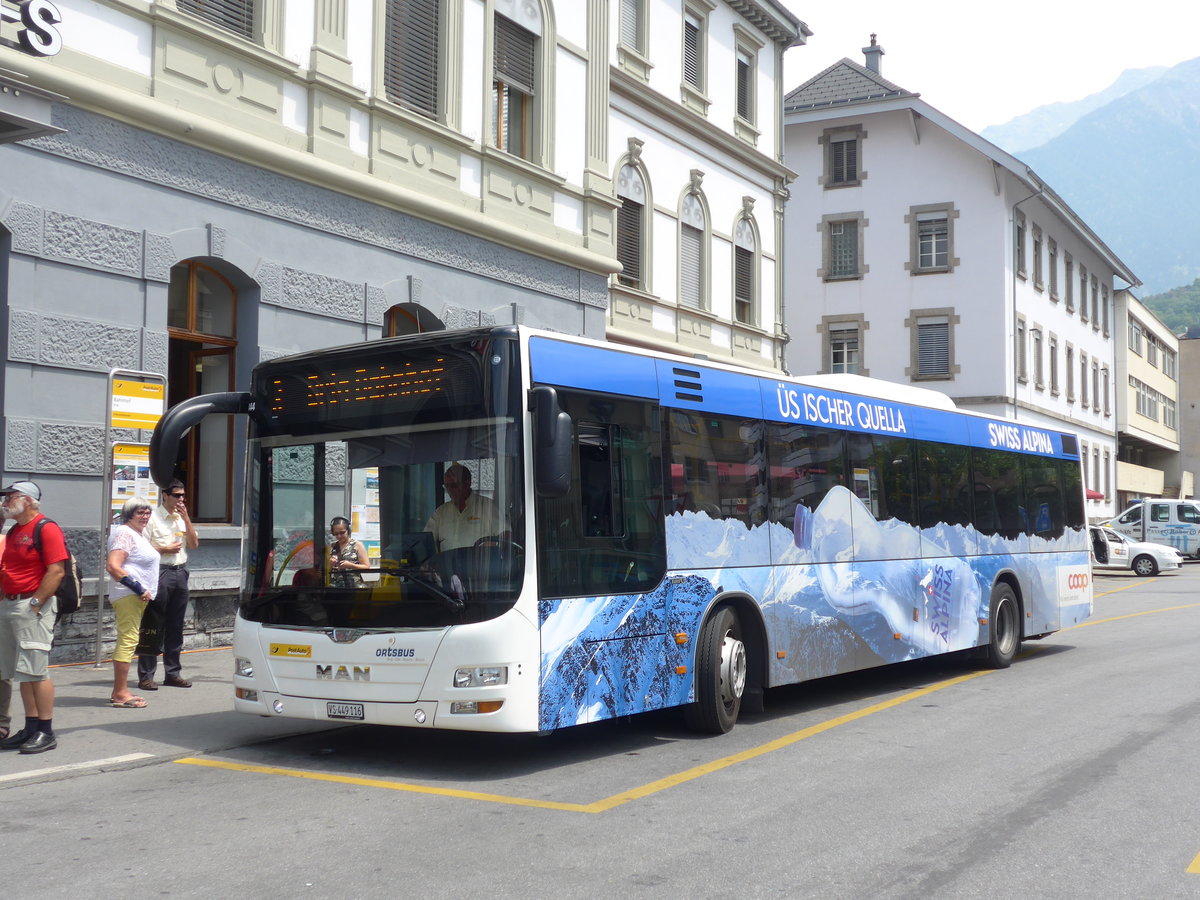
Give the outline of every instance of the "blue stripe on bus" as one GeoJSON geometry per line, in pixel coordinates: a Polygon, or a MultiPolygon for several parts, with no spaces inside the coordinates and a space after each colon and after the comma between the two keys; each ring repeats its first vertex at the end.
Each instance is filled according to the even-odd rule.
{"type": "Polygon", "coordinates": [[[646,357],[599,348],[535,337],[530,339],[529,348],[532,378],[535,383],[594,390],[658,400],[659,395],[654,360],[646,357]]]}
{"type": "Polygon", "coordinates": [[[746,373],[729,372],[683,361],[659,360],[619,351],[534,337],[530,341],[531,370],[534,382],[658,400],[667,407],[809,425],[1077,460],[1077,453],[1064,453],[1061,433],[1016,423],[826,390],[746,373]]]}

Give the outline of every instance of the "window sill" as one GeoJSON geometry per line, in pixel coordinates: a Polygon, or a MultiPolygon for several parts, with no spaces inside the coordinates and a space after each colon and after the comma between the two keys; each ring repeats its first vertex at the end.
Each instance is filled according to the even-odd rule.
{"type": "Polygon", "coordinates": [[[698,88],[685,82],[680,84],[680,100],[682,105],[702,116],[706,117],[712,101],[698,88]]]}
{"type": "Polygon", "coordinates": [[[644,56],[636,50],[627,46],[619,45],[617,49],[617,63],[620,68],[632,77],[644,83],[648,83],[653,64],[644,56]]]}
{"type": "Polygon", "coordinates": [[[947,274],[952,273],[953,267],[949,266],[917,268],[911,269],[911,274],[915,276],[947,274]]]}
{"type": "Polygon", "coordinates": [[[760,130],[753,125],[750,121],[745,119],[740,116],[736,116],[734,120],[734,130],[735,136],[753,146],[757,146],[758,141],[760,134],[760,130]]]}
{"type": "Polygon", "coordinates": [[[823,186],[826,190],[831,190],[844,188],[857,187],[861,186],[862,182],[861,178],[853,181],[836,182],[834,183],[825,182],[823,186]]]}
{"type": "Polygon", "coordinates": [[[864,279],[862,272],[849,275],[826,275],[822,276],[823,280],[828,283],[839,282],[846,282],[860,280],[864,279]]]}

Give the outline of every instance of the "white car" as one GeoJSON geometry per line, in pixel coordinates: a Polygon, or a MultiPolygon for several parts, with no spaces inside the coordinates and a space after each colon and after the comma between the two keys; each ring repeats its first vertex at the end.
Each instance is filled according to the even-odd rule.
{"type": "Polygon", "coordinates": [[[1182,568],[1183,555],[1176,549],[1166,545],[1134,540],[1107,527],[1092,525],[1090,529],[1091,545],[1091,560],[1093,569],[1132,569],[1138,576],[1152,576],[1160,572],[1182,568]]]}

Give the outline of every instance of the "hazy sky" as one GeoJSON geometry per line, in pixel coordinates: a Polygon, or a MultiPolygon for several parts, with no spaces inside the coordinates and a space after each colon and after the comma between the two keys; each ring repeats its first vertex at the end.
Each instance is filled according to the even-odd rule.
{"type": "Polygon", "coordinates": [[[1008,0],[1002,4],[978,0],[924,0],[914,3],[880,0],[835,3],[824,0],[782,0],[814,33],[807,45],[787,51],[785,90],[790,90],[845,56],[862,65],[862,51],[873,31],[884,48],[882,75],[977,132],[1050,102],[1075,100],[1108,87],[1124,69],[1174,64],[1200,56],[1200,0],[1008,0]]]}

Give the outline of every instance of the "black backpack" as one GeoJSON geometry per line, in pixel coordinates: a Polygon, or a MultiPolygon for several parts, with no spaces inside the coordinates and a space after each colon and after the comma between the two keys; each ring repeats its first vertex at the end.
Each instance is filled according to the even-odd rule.
{"type": "MultiPolygon", "coordinates": [[[[79,609],[82,595],[82,580],[78,563],[68,546],[68,557],[64,562],[64,576],[55,594],[57,601],[57,619],[73,613],[79,609]]],[[[42,556],[41,532],[46,523],[54,521],[44,517],[35,525],[33,536],[33,544],[38,553],[42,556]]]]}

